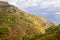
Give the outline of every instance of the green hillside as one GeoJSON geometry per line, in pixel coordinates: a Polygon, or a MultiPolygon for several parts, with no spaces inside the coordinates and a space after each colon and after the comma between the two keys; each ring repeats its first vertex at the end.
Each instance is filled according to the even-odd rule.
{"type": "Polygon", "coordinates": [[[48,33],[46,33],[39,38],[39,37],[35,40],[60,40],[60,25],[56,26],[53,26],[56,28],[51,28],[51,29],[46,32],[48,33]]]}
{"type": "MultiPolygon", "coordinates": [[[[32,15],[27,13],[19,9],[16,7],[7,3],[7,2],[2,2],[0,1],[0,40],[42,40],[43,39],[44,40],[45,36],[42,37],[42,38],[41,38],[41,35],[45,35],[47,33],[48,34],[48,31],[45,31],[48,30],[48,28],[49,28],[54,25],[52,22],[49,22],[47,19],[45,19],[43,17],[35,16],[35,15],[32,15]],[[41,38],[41,39],[40,38],[41,38]]],[[[53,34],[49,34],[54,36],[53,34],[55,34],[54,32],[53,34]]],[[[47,36],[47,35],[46,35],[47,36]]]]}

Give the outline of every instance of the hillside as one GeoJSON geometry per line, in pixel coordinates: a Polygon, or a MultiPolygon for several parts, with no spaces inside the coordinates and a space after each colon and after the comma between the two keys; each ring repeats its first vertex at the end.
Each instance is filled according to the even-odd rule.
{"type": "Polygon", "coordinates": [[[53,29],[51,26],[48,30],[47,28],[48,31],[43,35],[41,35],[40,39],[39,37],[34,40],[60,40],[60,24],[57,26],[53,26],[53,29]]]}
{"type": "Polygon", "coordinates": [[[4,2],[0,1],[0,40],[29,40],[35,38],[35,37],[46,33],[46,31],[45,30],[49,28],[49,27],[53,25],[54,24],[48,21],[48,20],[42,17],[37,16],[29,14],[21,10],[14,6],[9,4],[6,2],[4,2]]]}

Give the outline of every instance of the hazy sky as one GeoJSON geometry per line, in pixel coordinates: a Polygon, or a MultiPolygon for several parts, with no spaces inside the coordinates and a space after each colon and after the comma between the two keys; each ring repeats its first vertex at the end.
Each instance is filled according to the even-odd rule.
{"type": "MultiPolygon", "coordinates": [[[[28,12],[29,13],[37,15],[42,16],[55,23],[60,23],[60,0],[2,0],[2,1],[6,1],[13,5],[14,5],[23,10],[28,12]]],[[[0,1],[1,1],[1,0],[0,0],[0,1]]]]}

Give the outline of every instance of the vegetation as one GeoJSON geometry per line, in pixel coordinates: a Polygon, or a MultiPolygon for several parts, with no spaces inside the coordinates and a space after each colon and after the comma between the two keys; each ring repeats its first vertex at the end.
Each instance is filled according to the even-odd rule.
{"type": "Polygon", "coordinates": [[[15,7],[11,5],[7,4],[9,5],[2,5],[6,3],[0,2],[1,6],[0,4],[0,40],[60,40],[60,24],[57,26],[51,26],[54,25],[54,24],[41,17],[28,14],[25,12],[21,10],[19,10],[15,7]]]}
{"type": "Polygon", "coordinates": [[[10,29],[6,27],[1,27],[0,25],[0,40],[5,40],[10,33],[11,30],[10,29]]]}
{"type": "Polygon", "coordinates": [[[44,35],[37,39],[35,40],[60,40],[60,23],[58,26],[54,26],[52,29],[51,27],[48,29],[49,31],[46,31],[48,32],[44,34],[44,35]],[[55,27],[55,28],[54,29],[54,27],[55,27]],[[52,31],[50,31],[50,30],[51,30],[52,31]]]}
{"type": "Polygon", "coordinates": [[[3,34],[8,34],[9,33],[9,29],[4,27],[1,27],[0,30],[0,36],[5,35],[3,34]]]}
{"type": "MultiPolygon", "coordinates": [[[[27,38],[29,37],[23,37],[23,40],[60,40],[60,24],[57,26],[52,26],[46,30],[49,30],[47,31],[46,32],[44,35],[35,35],[34,38],[29,38],[31,37],[27,38]]],[[[32,36],[32,35],[31,34],[31,36],[32,36]]]]}
{"type": "Polygon", "coordinates": [[[6,23],[15,23],[16,21],[15,20],[16,18],[15,17],[11,15],[11,16],[6,15],[2,13],[0,15],[0,22],[3,23],[3,22],[6,23]]]}

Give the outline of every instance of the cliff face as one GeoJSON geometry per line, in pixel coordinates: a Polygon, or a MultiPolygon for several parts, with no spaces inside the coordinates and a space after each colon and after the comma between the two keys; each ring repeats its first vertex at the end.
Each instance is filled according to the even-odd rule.
{"type": "Polygon", "coordinates": [[[1,2],[0,0],[0,39],[3,40],[24,40],[25,36],[27,38],[33,38],[37,35],[39,35],[44,34],[46,29],[53,25],[52,23],[45,19],[41,17],[32,15],[25,12],[21,10],[20,10],[16,7],[7,3],[8,2],[1,2]]]}

